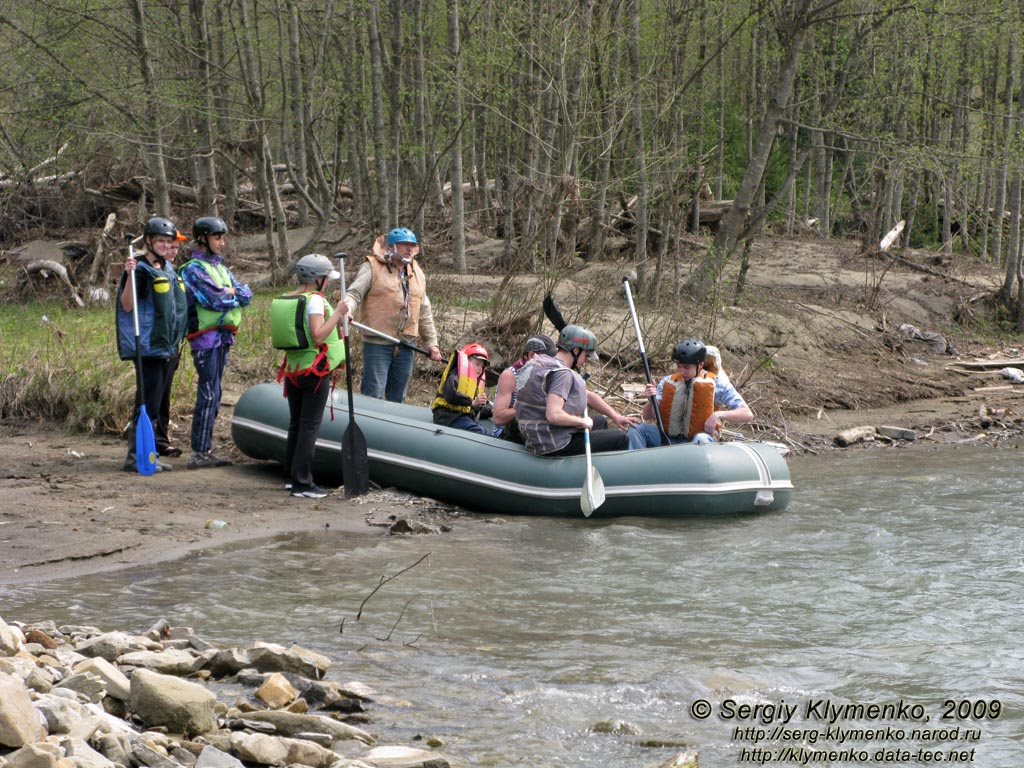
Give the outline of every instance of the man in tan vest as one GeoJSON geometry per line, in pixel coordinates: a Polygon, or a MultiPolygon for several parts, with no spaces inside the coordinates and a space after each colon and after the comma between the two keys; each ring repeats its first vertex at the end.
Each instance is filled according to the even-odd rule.
{"type": "MultiPolygon", "coordinates": [[[[425,276],[415,258],[419,251],[416,235],[408,228],[396,228],[376,239],[372,253],[360,268],[354,281],[348,286],[345,298],[346,307],[362,324],[407,343],[425,347],[433,361],[443,362],[429,299],[426,293],[425,276]]],[[[364,338],[362,350],[363,369],[361,394],[394,402],[403,402],[413,370],[414,349],[368,333],[364,338]]]]}

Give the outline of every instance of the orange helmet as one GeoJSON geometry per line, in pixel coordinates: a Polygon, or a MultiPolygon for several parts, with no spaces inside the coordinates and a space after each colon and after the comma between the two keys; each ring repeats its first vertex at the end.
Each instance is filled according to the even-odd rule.
{"type": "Polygon", "coordinates": [[[489,355],[485,347],[478,343],[471,343],[462,348],[462,352],[469,357],[481,357],[485,364],[489,364],[489,355]]]}

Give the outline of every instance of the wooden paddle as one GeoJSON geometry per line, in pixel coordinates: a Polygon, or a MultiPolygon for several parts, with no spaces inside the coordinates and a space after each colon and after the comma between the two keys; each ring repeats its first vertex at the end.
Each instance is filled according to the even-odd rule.
{"type": "MultiPolygon", "coordinates": [[[[154,430],[144,402],[144,386],[137,299],[136,273],[134,268],[130,273],[135,350],[136,382],[139,404],[135,417],[135,449],[136,467],[139,474],[149,476],[155,473],[158,467],[154,430]]],[[[129,241],[129,257],[136,259],[133,243],[129,241]]]]}
{"type": "MultiPolygon", "coordinates": [[[[344,335],[343,340],[345,355],[347,401],[348,409],[348,423],[341,442],[343,480],[346,498],[356,497],[367,493],[369,485],[368,451],[364,435],[356,423],[354,411],[353,384],[349,338],[349,322],[347,312],[343,321],[344,335]]],[[[342,302],[346,293],[345,253],[340,253],[335,255],[339,262],[342,302]]]]}
{"type": "MultiPolygon", "coordinates": [[[[623,277],[624,290],[632,317],[640,354],[644,369],[647,384],[653,384],[653,380],[643,341],[638,319],[634,304],[630,285],[628,277],[623,277]]],[[[653,406],[662,446],[667,446],[671,444],[664,427],[658,402],[656,396],[653,400],[653,406]]]]}
{"type": "MultiPolygon", "coordinates": [[[[606,496],[603,480],[593,463],[590,441],[590,430],[585,428],[584,433],[585,454],[587,474],[581,498],[581,507],[585,517],[590,517],[592,513],[604,503],[606,496]]],[[[588,410],[585,406],[584,417],[588,418],[588,410]]]]}

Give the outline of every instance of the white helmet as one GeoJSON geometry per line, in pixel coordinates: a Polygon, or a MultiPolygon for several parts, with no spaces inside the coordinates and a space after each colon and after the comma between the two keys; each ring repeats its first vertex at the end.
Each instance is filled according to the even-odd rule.
{"type": "Polygon", "coordinates": [[[320,277],[326,276],[331,280],[340,279],[340,273],[334,269],[330,260],[327,256],[320,254],[307,254],[299,259],[295,268],[295,273],[300,283],[311,283],[320,277]]]}

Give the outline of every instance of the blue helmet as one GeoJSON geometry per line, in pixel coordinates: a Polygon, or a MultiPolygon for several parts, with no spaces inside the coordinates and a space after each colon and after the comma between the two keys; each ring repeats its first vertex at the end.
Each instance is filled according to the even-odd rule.
{"type": "Polygon", "coordinates": [[[407,228],[395,228],[390,231],[387,236],[386,241],[386,246],[392,246],[398,243],[406,243],[417,244],[417,239],[413,231],[407,228]]]}

